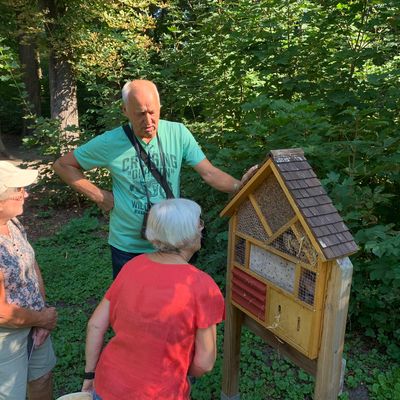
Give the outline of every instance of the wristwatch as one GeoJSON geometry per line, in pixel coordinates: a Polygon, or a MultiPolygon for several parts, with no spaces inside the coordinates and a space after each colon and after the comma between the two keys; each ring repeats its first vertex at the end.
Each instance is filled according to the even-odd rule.
{"type": "Polygon", "coordinates": [[[84,372],[84,379],[90,380],[94,379],[95,375],[95,372],[84,372]]]}

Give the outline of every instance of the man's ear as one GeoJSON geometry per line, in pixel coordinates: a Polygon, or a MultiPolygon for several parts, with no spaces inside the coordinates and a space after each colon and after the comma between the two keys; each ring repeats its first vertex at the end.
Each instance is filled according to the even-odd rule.
{"type": "Polygon", "coordinates": [[[125,104],[122,104],[121,106],[121,110],[124,115],[127,116],[127,112],[125,104]]]}

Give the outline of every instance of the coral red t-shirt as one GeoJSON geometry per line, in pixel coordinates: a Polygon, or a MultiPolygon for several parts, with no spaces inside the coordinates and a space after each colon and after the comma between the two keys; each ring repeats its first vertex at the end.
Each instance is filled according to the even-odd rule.
{"type": "Polygon", "coordinates": [[[96,368],[95,390],[103,400],[188,400],[190,395],[190,387],[187,381],[187,373],[194,354],[195,335],[198,328],[206,328],[222,321],[224,317],[224,300],[218,287],[210,276],[191,265],[175,264],[162,264],[152,261],[145,255],[141,255],[128,262],[104,296],[110,301],[110,322],[115,334],[102,352],[96,368]]]}

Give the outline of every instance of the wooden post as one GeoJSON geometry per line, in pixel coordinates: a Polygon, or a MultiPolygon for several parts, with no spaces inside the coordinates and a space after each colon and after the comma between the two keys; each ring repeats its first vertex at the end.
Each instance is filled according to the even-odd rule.
{"type": "Polygon", "coordinates": [[[336,400],[340,390],[340,382],[342,371],[342,358],[345,332],[350,290],[353,267],[348,257],[332,262],[331,273],[327,288],[327,295],[325,307],[323,327],[320,350],[317,363],[317,370],[314,397],[314,400],[336,400]]]}
{"type": "Polygon", "coordinates": [[[229,237],[227,259],[226,294],[226,315],[224,331],[224,343],[223,370],[221,400],[240,400],[239,389],[240,352],[241,330],[244,316],[242,311],[232,305],[231,290],[231,285],[232,273],[231,268],[233,256],[234,237],[233,232],[234,218],[231,218],[229,224],[229,237]]]}
{"type": "Polygon", "coordinates": [[[241,330],[243,317],[243,312],[238,309],[229,302],[227,300],[226,307],[226,316],[224,336],[223,374],[221,400],[240,400],[239,389],[240,353],[241,330]]]}

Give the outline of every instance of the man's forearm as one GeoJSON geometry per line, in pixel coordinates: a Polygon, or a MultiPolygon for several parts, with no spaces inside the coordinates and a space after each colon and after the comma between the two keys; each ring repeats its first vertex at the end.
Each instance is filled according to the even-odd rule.
{"type": "Polygon", "coordinates": [[[61,179],[75,190],[80,193],[84,195],[96,203],[101,201],[101,191],[98,187],[88,180],[80,169],[74,166],[63,164],[62,158],[54,162],[53,169],[61,179]]]}
{"type": "Polygon", "coordinates": [[[230,175],[215,167],[211,164],[209,160],[205,159],[194,166],[194,168],[205,182],[212,187],[220,191],[227,193],[234,193],[240,188],[241,182],[230,175]]]}
{"type": "Polygon", "coordinates": [[[237,191],[241,184],[241,182],[230,175],[215,167],[209,174],[203,176],[204,181],[213,188],[222,192],[229,193],[233,193],[237,191]]]}

